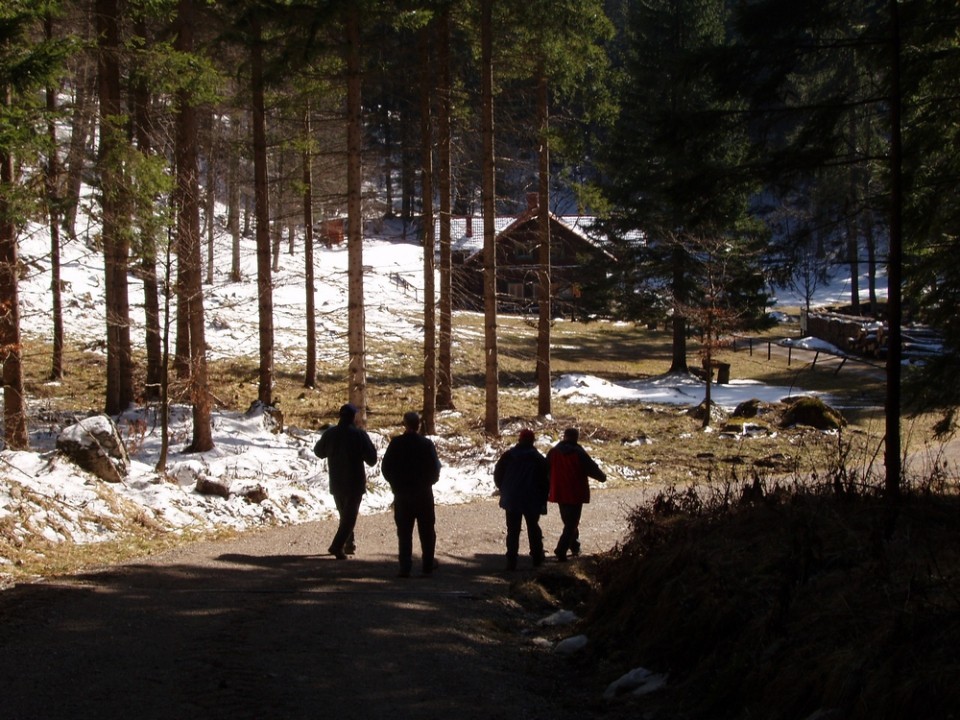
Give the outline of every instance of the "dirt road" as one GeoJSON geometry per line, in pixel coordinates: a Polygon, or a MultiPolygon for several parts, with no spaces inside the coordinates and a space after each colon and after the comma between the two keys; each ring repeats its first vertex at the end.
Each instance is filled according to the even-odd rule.
{"type": "MultiPolygon", "coordinates": [[[[513,573],[503,571],[503,518],[494,501],[438,508],[438,569],[432,578],[396,578],[396,539],[391,515],[360,517],[357,557],[341,562],[324,553],[336,526],[330,521],[265,531],[223,542],[194,544],[144,561],[55,582],[25,585],[0,593],[0,718],[35,720],[133,718],[310,718],[363,719],[582,718],[604,713],[597,688],[577,688],[575,666],[534,642],[539,615],[509,600],[511,583],[530,575],[529,562],[513,573]]],[[[583,553],[606,550],[622,537],[627,513],[643,497],[643,490],[599,490],[583,515],[583,553]]],[[[559,534],[559,519],[554,506],[543,524],[549,548],[559,534]]]]}

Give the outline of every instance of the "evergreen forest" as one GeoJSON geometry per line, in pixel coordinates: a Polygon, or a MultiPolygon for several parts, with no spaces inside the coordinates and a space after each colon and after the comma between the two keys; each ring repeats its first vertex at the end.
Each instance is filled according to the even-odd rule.
{"type": "MultiPolygon", "coordinates": [[[[203,251],[220,205],[230,235],[256,237],[259,296],[258,401],[273,404],[271,257],[284,236],[303,238],[309,288],[313,248],[333,221],[341,223],[350,258],[351,316],[346,373],[350,402],[365,407],[366,373],[363,313],[363,226],[370,218],[400,218],[423,244],[429,301],[424,309],[423,418],[429,432],[435,412],[449,405],[452,296],[451,218],[483,217],[486,431],[499,433],[495,216],[518,214],[535,193],[541,213],[588,215],[594,238],[620,261],[589,281],[593,315],[672,326],[674,371],[686,371],[686,341],[693,326],[713,336],[765,323],[770,283],[809,290],[839,266],[868,287],[852,286],[848,313],[879,315],[890,326],[887,359],[887,488],[895,493],[902,389],[919,402],[956,405],[960,285],[960,10],[954,0],[399,0],[3,0],[0,13],[0,339],[3,351],[4,444],[14,450],[28,444],[18,304],[18,239],[28,221],[50,224],[54,342],[50,377],[63,373],[64,327],[58,323],[57,244],[75,238],[83,187],[92,188],[104,262],[106,374],[102,409],[114,415],[139,398],[164,399],[169,373],[188,382],[195,421],[190,450],[211,449],[203,290],[210,268],[203,251]],[[921,369],[904,373],[900,361],[900,326],[908,321],[929,324],[943,333],[947,352],[921,369]],[[132,281],[145,284],[148,322],[146,338],[130,337],[128,288],[132,281]],[[134,386],[134,347],[145,347],[145,387],[134,386]],[[887,296],[877,296],[877,276],[886,276],[887,296]]],[[[550,413],[550,302],[539,304],[538,380],[541,415],[550,413]]],[[[550,298],[549,222],[541,222],[539,297],[550,298]]],[[[307,312],[305,386],[314,383],[316,328],[307,312]]]]}

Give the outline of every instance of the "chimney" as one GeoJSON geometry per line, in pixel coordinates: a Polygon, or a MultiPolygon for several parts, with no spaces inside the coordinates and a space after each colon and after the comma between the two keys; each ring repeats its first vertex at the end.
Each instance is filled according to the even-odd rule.
{"type": "Polygon", "coordinates": [[[472,217],[468,216],[465,219],[465,236],[469,238],[473,238],[472,217]]]}
{"type": "Polygon", "coordinates": [[[526,198],[527,196],[527,210],[534,210],[538,209],[539,205],[539,192],[528,192],[526,198]]]}

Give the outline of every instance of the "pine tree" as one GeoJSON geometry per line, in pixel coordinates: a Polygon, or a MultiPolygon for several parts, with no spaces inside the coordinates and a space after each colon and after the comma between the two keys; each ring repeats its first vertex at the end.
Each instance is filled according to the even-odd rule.
{"type": "Polygon", "coordinates": [[[38,92],[53,82],[62,65],[64,44],[42,38],[43,21],[51,10],[42,3],[13,1],[5,3],[0,12],[0,311],[0,347],[2,354],[4,440],[6,448],[13,450],[27,449],[29,445],[26,400],[24,392],[19,300],[17,235],[30,207],[39,204],[40,198],[31,195],[26,187],[17,180],[17,165],[35,163],[40,159],[38,153],[47,135],[42,109],[37,102],[38,92]]]}
{"type": "MultiPolygon", "coordinates": [[[[673,334],[671,372],[686,372],[688,321],[686,309],[698,305],[700,287],[694,260],[702,238],[726,238],[732,252],[756,239],[748,224],[747,205],[751,186],[740,170],[749,147],[734,104],[725,98],[705,66],[707,54],[725,43],[726,14],[723,0],[657,0],[633,7],[621,91],[621,114],[608,153],[605,188],[614,208],[609,226],[621,240],[616,251],[621,263],[623,307],[630,307],[638,297],[647,297],[651,307],[634,311],[654,314],[659,306],[664,312],[647,320],[671,320],[673,334]]],[[[751,298],[754,308],[763,306],[763,297],[751,298]]]]}

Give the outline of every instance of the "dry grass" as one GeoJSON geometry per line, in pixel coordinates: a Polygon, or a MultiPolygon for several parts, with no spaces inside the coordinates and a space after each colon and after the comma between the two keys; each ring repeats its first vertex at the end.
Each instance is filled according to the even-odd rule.
{"type": "MultiPolygon", "coordinates": [[[[665,481],[687,479],[692,473],[700,482],[733,466],[775,465],[782,470],[806,473],[827,463],[837,454],[838,439],[804,431],[783,432],[770,417],[770,438],[731,440],[699,432],[700,422],[679,408],[631,403],[571,404],[555,397],[551,419],[537,418],[534,379],[536,360],[536,327],[532,319],[503,316],[499,320],[500,410],[503,431],[508,438],[521,424],[539,427],[544,433],[558,435],[566,424],[580,425],[585,442],[609,465],[622,469],[627,480],[655,473],[665,481]]],[[[793,389],[829,392],[845,406],[863,408],[844,411],[849,425],[842,442],[850,447],[847,453],[867,465],[876,454],[882,431],[882,381],[849,368],[837,372],[775,355],[768,359],[761,343],[751,353],[726,351],[722,358],[731,363],[733,378],[754,380],[793,389]]],[[[669,369],[670,334],[625,324],[557,322],[553,329],[552,373],[585,373],[616,381],[656,376],[669,369]]],[[[104,364],[102,355],[77,348],[69,349],[67,378],[59,385],[48,385],[49,347],[29,340],[25,343],[26,388],[34,409],[31,426],[56,425],[62,412],[92,412],[103,406],[104,364]]],[[[368,342],[368,427],[393,432],[404,410],[422,407],[422,348],[419,343],[369,337],[368,342]]],[[[438,432],[484,442],[484,415],[482,315],[464,314],[456,317],[454,357],[454,402],[458,412],[441,417],[438,432]]],[[[345,367],[320,366],[316,388],[303,387],[303,368],[277,365],[273,397],[285,415],[285,424],[314,432],[335,420],[338,407],[346,398],[345,367]]],[[[221,408],[244,411],[257,396],[257,364],[255,358],[239,358],[209,364],[209,387],[221,408]]],[[[929,426],[918,430],[915,424],[907,431],[912,441],[929,439],[929,426]]],[[[690,365],[698,364],[695,341],[690,341],[690,365]]],[[[173,400],[185,401],[183,388],[173,387],[173,400]]]]}
{"type": "MultiPolygon", "coordinates": [[[[571,404],[555,397],[551,418],[537,418],[534,386],[536,327],[532,319],[503,316],[499,323],[501,443],[510,443],[521,426],[532,426],[551,438],[559,438],[564,427],[577,424],[591,453],[606,464],[614,482],[652,481],[665,484],[747,481],[757,473],[807,476],[830,473],[841,457],[864,473],[876,461],[883,426],[875,410],[848,414],[849,426],[839,438],[806,429],[779,429],[776,409],[756,421],[771,429],[766,437],[732,439],[700,431],[700,422],[681,408],[625,403],[571,404]]],[[[625,324],[557,322],[553,329],[553,373],[588,373],[614,381],[655,376],[669,369],[670,334],[625,324]]],[[[48,384],[50,346],[28,339],[24,342],[25,385],[31,401],[30,427],[57,432],[70,414],[95,412],[103,407],[105,358],[99,353],[76,345],[67,349],[67,375],[60,384],[48,384]]],[[[422,348],[418,342],[368,337],[368,424],[371,429],[395,432],[403,411],[422,406],[422,348]]],[[[445,414],[438,420],[438,432],[477,445],[490,441],[483,432],[484,414],[482,316],[467,314],[456,317],[454,357],[454,401],[458,412],[445,414]]],[[[725,352],[735,378],[750,378],[789,387],[821,390],[863,405],[879,405],[881,384],[845,369],[839,373],[775,356],[768,360],[760,345],[752,352],[725,352]]],[[[335,420],[338,407],[346,400],[346,368],[333,365],[320,366],[316,388],[303,387],[303,368],[279,365],[275,373],[274,397],[285,416],[285,425],[314,432],[335,420]]],[[[209,363],[209,387],[221,408],[244,411],[257,396],[258,363],[251,357],[209,363]]],[[[129,541],[121,541],[115,549],[103,544],[94,550],[46,548],[19,557],[25,563],[29,556],[60,568],[88,553],[92,559],[137,554],[170,540],[139,527],[129,541]]],[[[172,388],[173,401],[186,401],[183,387],[172,388]]],[[[697,364],[696,343],[691,342],[690,364],[697,364]]],[[[925,439],[929,434],[926,427],[911,431],[925,439]]]]}
{"type": "MultiPolygon", "coordinates": [[[[845,412],[847,427],[839,434],[780,427],[781,406],[767,406],[752,422],[770,429],[764,437],[735,439],[700,431],[701,422],[682,409],[631,403],[574,405],[556,399],[551,419],[537,418],[534,394],[535,325],[521,318],[502,318],[500,412],[505,443],[524,424],[556,437],[567,424],[580,425],[585,445],[611,469],[616,483],[655,480],[666,488],[651,505],[635,510],[630,537],[607,557],[547,570],[524,592],[529,603],[546,594],[589,614],[581,629],[591,637],[589,656],[571,666],[563,691],[592,693],[585,702],[596,704],[597,691],[632,667],[643,666],[671,676],[666,691],[600,708],[607,716],[789,720],[814,716],[875,719],[960,717],[960,654],[960,558],[957,551],[960,509],[954,490],[933,474],[893,511],[865,479],[882,461],[882,380],[849,366],[839,370],[768,353],[761,342],[750,352],[724,352],[735,377],[824,392],[863,409],[845,412]],[[591,586],[600,591],[588,601],[591,586]]],[[[665,373],[669,363],[669,335],[623,325],[558,323],[554,330],[553,372],[585,372],[614,381],[665,373]]],[[[102,407],[103,365],[101,356],[73,348],[64,384],[46,385],[48,347],[26,343],[27,386],[35,411],[31,424],[57,427],[62,413],[102,407]]],[[[393,431],[403,410],[421,406],[420,346],[370,337],[369,346],[369,426],[393,431]]],[[[441,417],[439,432],[485,443],[481,317],[458,317],[454,397],[458,412],[441,417]]],[[[50,574],[119,561],[184,541],[137,525],[121,539],[93,547],[59,544],[14,549],[23,571],[50,574]]],[[[333,420],[346,392],[343,367],[322,367],[317,388],[303,388],[301,367],[278,367],[274,390],[288,425],[315,431],[333,420]]],[[[238,359],[210,365],[210,389],[224,408],[242,410],[256,397],[257,365],[252,359],[238,359]]],[[[938,416],[921,414],[904,424],[905,448],[929,443],[938,416]]],[[[12,536],[11,528],[0,523],[0,542],[12,536]]]]}
{"type": "Polygon", "coordinates": [[[635,510],[631,538],[605,561],[598,575],[602,589],[583,628],[595,642],[591,667],[600,683],[610,682],[626,668],[640,666],[671,674],[668,690],[644,699],[622,700],[619,709],[631,716],[794,719],[818,716],[857,719],[954,718],[960,706],[960,687],[955,680],[960,664],[960,557],[955,540],[960,529],[960,499],[954,495],[914,487],[904,503],[895,508],[872,492],[837,493],[828,486],[805,486],[774,490],[746,501],[709,489],[664,493],[651,506],[635,510]]]}

